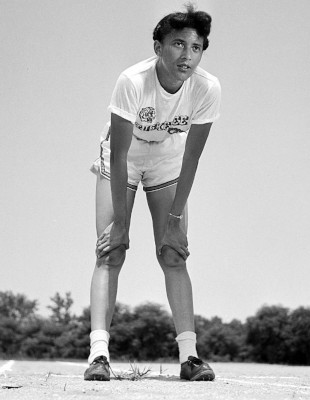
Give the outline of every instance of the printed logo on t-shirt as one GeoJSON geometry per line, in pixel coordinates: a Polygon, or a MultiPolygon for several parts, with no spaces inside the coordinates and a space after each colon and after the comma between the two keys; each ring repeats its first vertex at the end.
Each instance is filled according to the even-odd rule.
{"type": "MultiPolygon", "coordinates": [[[[158,122],[151,125],[145,125],[135,122],[135,126],[142,131],[166,131],[170,134],[172,134],[186,131],[188,128],[184,129],[180,129],[179,126],[186,126],[189,120],[189,116],[185,115],[177,115],[170,121],[158,122]]],[[[141,109],[138,115],[142,123],[144,122],[148,123],[152,123],[156,116],[155,108],[151,107],[146,107],[141,109]]]]}
{"type": "Polygon", "coordinates": [[[155,118],[156,114],[154,107],[145,107],[147,108],[142,108],[139,113],[139,117],[142,122],[152,123],[155,118]]]}

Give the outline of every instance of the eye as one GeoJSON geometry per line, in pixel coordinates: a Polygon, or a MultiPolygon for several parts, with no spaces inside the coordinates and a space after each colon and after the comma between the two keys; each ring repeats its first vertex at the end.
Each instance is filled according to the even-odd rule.
{"type": "Polygon", "coordinates": [[[176,47],[184,47],[184,46],[183,42],[179,41],[176,41],[175,44],[176,47]]]}
{"type": "Polygon", "coordinates": [[[196,52],[200,52],[201,49],[200,46],[194,45],[193,47],[193,51],[196,52]]]}

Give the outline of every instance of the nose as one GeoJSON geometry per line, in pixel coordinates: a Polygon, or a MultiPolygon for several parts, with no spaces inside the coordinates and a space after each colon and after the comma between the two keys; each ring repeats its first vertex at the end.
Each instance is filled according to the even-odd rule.
{"type": "Polygon", "coordinates": [[[182,58],[187,60],[191,60],[191,51],[190,47],[185,46],[182,54],[182,58]]]}

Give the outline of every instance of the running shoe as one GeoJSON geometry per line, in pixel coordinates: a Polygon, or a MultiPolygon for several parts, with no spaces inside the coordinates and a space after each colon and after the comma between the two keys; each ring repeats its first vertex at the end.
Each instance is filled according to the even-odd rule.
{"type": "Polygon", "coordinates": [[[84,376],[84,380],[93,381],[91,380],[102,381],[110,381],[110,370],[109,372],[110,367],[106,357],[104,356],[98,356],[100,357],[96,357],[94,361],[90,364],[89,368],[85,371],[84,376]]]}
{"type": "Polygon", "coordinates": [[[181,379],[185,379],[191,381],[211,381],[215,379],[215,375],[211,367],[200,359],[192,356],[189,356],[187,361],[181,364],[181,368],[180,377],[181,379]]]}

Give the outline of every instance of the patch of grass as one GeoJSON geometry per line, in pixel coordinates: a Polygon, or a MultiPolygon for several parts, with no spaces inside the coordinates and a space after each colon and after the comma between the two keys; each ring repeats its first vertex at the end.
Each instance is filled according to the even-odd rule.
{"type": "Polygon", "coordinates": [[[45,383],[51,375],[51,371],[49,371],[46,376],[45,383]]]}
{"type": "Polygon", "coordinates": [[[146,367],[142,370],[140,370],[138,366],[135,364],[130,363],[130,366],[131,370],[126,372],[121,371],[120,373],[116,374],[114,373],[112,369],[111,368],[112,373],[117,380],[125,380],[136,381],[144,379],[151,371],[151,369],[146,367]]]}
{"type": "Polygon", "coordinates": [[[163,373],[167,371],[167,369],[164,370],[162,366],[162,364],[160,364],[160,375],[161,375],[165,374],[163,373]]]}

